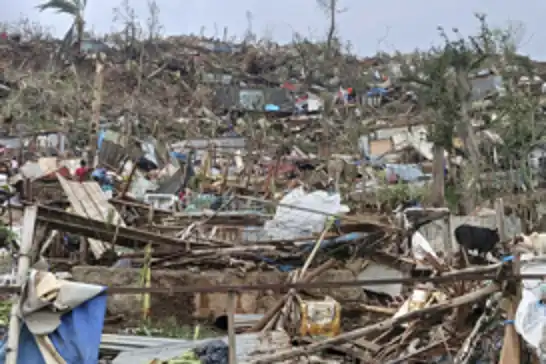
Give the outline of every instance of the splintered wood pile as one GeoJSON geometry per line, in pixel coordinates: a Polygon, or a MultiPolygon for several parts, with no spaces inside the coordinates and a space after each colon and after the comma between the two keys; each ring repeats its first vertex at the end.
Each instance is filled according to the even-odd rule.
{"type": "MultiPolygon", "coordinates": [[[[251,364],[279,362],[322,351],[336,353],[364,363],[432,363],[436,362],[471,363],[480,358],[486,362],[499,363],[497,346],[502,344],[503,331],[509,329],[502,326],[503,317],[507,317],[501,308],[501,303],[505,304],[511,300],[510,296],[502,299],[501,286],[495,282],[483,283],[475,274],[488,275],[499,272],[505,269],[509,271],[512,267],[500,265],[494,265],[478,268],[470,268],[464,271],[446,273],[453,276],[453,281],[444,284],[417,286],[411,296],[405,298],[403,305],[372,306],[363,302],[359,303],[362,309],[369,312],[365,321],[361,320],[358,328],[323,339],[304,337],[300,338],[299,346],[254,359],[251,364]],[[457,281],[457,277],[468,276],[473,273],[477,282],[473,283],[457,281]]],[[[286,327],[289,333],[291,327],[301,325],[302,319],[301,303],[307,300],[305,293],[291,291],[268,312],[261,321],[252,328],[256,331],[286,327]]],[[[505,337],[504,346],[508,348],[519,344],[505,337]]],[[[313,279],[313,271],[305,280],[313,279]]],[[[321,322],[317,316],[314,322],[321,322]]],[[[343,314],[346,312],[344,303],[343,314]]],[[[515,360],[512,355],[509,360],[515,360]]],[[[516,361],[500,362],[511,363],[516,361]]]]}
{"type": "MultiPolygon", "coordinates": [[[[339,217],[326,216],[324,227],[319,234],[279,239],[249,238],[249,231],[262,231],[273,217],[266,209],[252,211],[211,209],[194,212],[180,212],[158,209],[122,196],[110,201],[98,199],[92,192],[94,187],[70,182],[59,177],[74,213],[39,205],[37,223],[61,232],[68,232],[115,248],[115,258],[128,259],[132,268],[151,267],[152,272],[162,269],[196,272],[234,270],[240,278],[251,273],[283,272],[282,283],[268,288],[258,285],[255,289],[273,292],[282,299],[272,301],[259,311],[245,313],[264,315],[251,326],[251,332],[282,330],[294,339],[296,346],[253,358],[250,363],[270,363],[295,360],[311,353],[340,356],[365,363],[381,363],[438,362],[471,363],[477,358],[493,362],[512,363],[519,344],[512,333],[501,337],[512,328],[500,324],[505,320],[512,320],[517,303],[518,269],[516,260],[468,266],[464,258],[450,251],[436,252],[424,238],[418,238],[416,232],[420,226],[434,220],[444,218],[450,212],[442,208],[433,211],[407,210],[402,221],[399,214],[381,216],[360,214],[339,217]],[[500,345],[506,348],[501,352],[492,349],[500,345]],[[144,252],[147,245],[152,247],[151,253],[144,252]]],[[[283,204],[263,199],[242,196],[241,199],[278,207],[283,204]]],[[[232,291],[253,289],[247,286],[235,285],[232,291]]],[[[176,295],[176,287],[169,287],[164,294],[176,295]]],[[[227,193],[223,198],[229,200],[238,197],[227,193]]],[[[161,292],[162,287],[150,287],[161,292]]],[[[307,208],[298,207],[303,214],[307,208]]]]}

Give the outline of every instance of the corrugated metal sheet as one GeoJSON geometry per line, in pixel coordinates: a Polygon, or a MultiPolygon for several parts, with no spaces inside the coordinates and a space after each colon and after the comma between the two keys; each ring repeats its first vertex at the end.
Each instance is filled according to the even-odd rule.
{"type": "MultiPolygon", "coordinates": [[[[261,355],[271,353],[280,349],[287,348],[291,345],[289,337],[285,332],[277,331],[271,331],[273,332],[241,334],[236,336],[236,352],[238,363],[242,364],[244,361],[248,360],[254,355],[259,354],[261,355]]],[[[152,360],[157,359],[164,361],[174,358],[190,350],[215,339],[205,339],[207,340],[190,341],[182,342],[178,344],[169,344],[158,347],[150,347],[145,349],[123,352],[111,362],[113,364],[149,364],[152,360]]],[[[227,337],[219,338],[227,344],[227,337]]]]}
{"type": "MultiPolygon", "coordinates": [[[[404,273],[400,271],[385,265],[376,263],[372,261],[366,266],[364,270],[359,273],[357,277],[359,281],[360,280],[374,279],[378,277],[386,279],[399,279],[404,277],[404,273]]],[[[362,288],[372,292],[387,294],[393,297],[400,295],[402,290],[402,284],[388,284],[386,285],[364,286],[362,288]]]]}
{"type": "Polygon", "coordinates": [[[504,90],[503,84],[503,80],[502,76],[493,75],[489,75],[484,77],[479,77],[471,80],[471,97],[472,101],[480,100],[489,95],[498,92],[502,93],[504,90]]]}
{"type": "Polygon", "coordinates": [[[194,148],[198,150],[198,155],[203,153],[205,150],[214,145],[217,152],[234,153],[238,150],[242,151],[246,149],[246,138],[242,137],[223,137],[225,138],[201,139],[190,139],[177,142],[171,145],[171,149],[176,152],[185,154],[189,153],[190,149],[194,148]]]}
{"type": "Polygon", "coordinates": [[[148,136],[142,140],[141,146],[142,152],[145,158],[151,161],[158,166],[159,170],[165,167],[167,162],[171,159],[164,145],[155,138],[151,136],[148,136]]]}
{"type": "Polygon", "coordinates": [[[214,101],[219,107],[230,108],[240,108],[248,110],[263,110],[266,104],[272,104],[280,106],[282,110],[287,107],[292,108],[293,106],[293,102],[288,95],[287,90],[280,88],[244,88],[232,86],[225,87],[218,87],[215,92],[214,101]]]}
{"type": "Polygon", "coordinates": [[[159,187],[156,192],[156,193],[161,194],[172,194],[176,193],[181,186],[182,182],[183,170],[179,168],[176,172],[159,185],[159,187]]]}
{"type": "Polygon", "coordinates": [[[266,103],[265,99],[265,95],[263,90],[255,89],[251,89],[247,90],[239,90],[239,104],[242,109],[247,110],[263,110],[266,103]]]}
{"type": "Polygon", "coordinates": [[[127,151],[125,147],[121,145],[111,141],[105,140],[102,144],[98,154],[99,163],[102,165],[105,165],[117,168],[127,155],[126,153],[127,151]]]}
{"type": "Polygon", "coordinates": [[[379,129],[374,132],[375,136],[375,140],[376,138],[378,140],[391,138],[393,136],[401,133],[405,133],[409,131],[409,128],[406,126],[402,127],[392,127],[381,129],[379,129]]]}
{"type": "Polygon", "coordinates": [[[202,75],[202,79],[204,83],[218,83],[226,85],[228,85],[232,82],[233,78],[233,76],[229,74],[206,73],[205,73],[202,75]]]}
{"type": "Polygon", "coordinates": [[[163,346],[173,344],[181,344],[188,343],[188,340],[156,337],[129,335],[103,334],[101,338],[101,344],[100,346],[101,350],[115,351],[117,352],[130,351],[147,348],[163,346]]]}
{"type": "Polygon", "coordinates": [[[2,146],[8,149],[20,149],[22,146],[22,141],[20,138],[16,137],[3,137],[5,138],[0,138],[0,146],[2,146]]]}
{"type": "Polygon", "coordinates": [[[115,168],[118,168],[122,161],[128,158],[135,160],[139,158],[143,154],[142,151],[135,147],[128,147],[126,142],[120,133],[106,129],[102,135],[102,139],[98,155],[99,163],[108,166],[115,168]]]}
{"type": "MultiPolygon", "coordinates": [[[[125,223],[113,205],[111,205],[97,182],[78,182],[70,181],[58,175],[59,182],[68,198],[75,213],[81,216],[91,219],[110,223],[115,226],[119,224],[121,226],[125,226],[125,223]],[[111,217],[111,221],[107,220],[111,217]]],[[[107,244],[95,239],[89,239],[90,249],[97,258],[101,256],[106,249],[107,244]]]]}

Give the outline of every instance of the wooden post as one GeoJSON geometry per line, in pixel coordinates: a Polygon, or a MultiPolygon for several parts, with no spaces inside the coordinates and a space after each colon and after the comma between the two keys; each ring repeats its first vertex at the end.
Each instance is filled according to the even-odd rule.
{"type": "MultiPolygon", "coordinates": [[[[503,345],[500,356],[499,364],[519,364],[521,360],[520,351],[520,339],[513,324],[507,324],[505,327],[505,331],[503,345]]],[[[507,297],[508,303],[506,311],[506,319],[512,322],[515,318],[515,314],[521,298],[521,281],[515,281],[515,295],[507,297]]],[[[502,242],[506,241],[506,236],[504,226],[504,209],[502,199],[496,200],[496,208],[497,226],[499,233],[499,237],[502,242]]],[[[520,258],[518,253],[514,253],[514,258],[512,267],[514,276],[520,274],[520,258]]]]}
{"type": "Polygon", "coordinates": [[[85,237],[81,236],[80,239],[79,259],[79,261],[81,265],[85,265],[87,264],[87,260],[89,249],[88,239],[85,237]]]}
{"type": "MultiPolygon", "coordinates": [[[[31,264],[30,259],[30,254],[32,247],[37,216],[37,206],[31,206],[26,208],[24,214],[23,227],[18,266],[17,275],[15,284],[21,287],[26,281],[29,268],[31,264]]],[[[17,364],[20,331],[21,329],[21,322],[19,318],[19,304],[20,296],[16,295],[11,309],[10,320],[6,350],[6,355],[5,364],[17,364]]]]}
{"type": "Polygon", "coordinates": [[[129,175],[121,193],[121,199],[123,199],[127,193],[129,189],[132,182],[132,180],[137,169],[137,165],[136,161],[133,161],[133,165],[129,175]]]}
{"type": "MultiPolygon", "coordinates": [[[[520,356],[520,342],[518,334],[515,329],[514,324],[507,324],[505,327],[504,339],[499,361],[499,364],[519,364],[521,359],[520,356]]],[[[506,316],[507,320],[514,320],[517,307],[514,297],[509,297],[509,303],[507,309],[506,316]]]]}
{"type": "Polygon", "coordinates": [[[451,236],[452,235],[451,228],[451,213],[449,213],[444,219],[445,224],[444,233],[444,252],[445,254],[444,259],[447,260],[447,258],[453,256],[454,251],[455,253],[455,248],[452,241],[451,236]]]}
{"type": "Polygon", "coordinates": [[[502,198],[500,198],[495,202],[496,220],[496,226],[498,230],[500,241],[503,242],[506,240],[505,224],[503,223],[505,222],[504,217],[504,206],[502,198]]]}
{"type": "Polygon", "coordinates": [[[22,196],[23,198],[21,199],[25,201],[32,202],[33,200],[33,194],[32,181],[29,179],[27,177],[24,181],[24,196],[22,196]]]}
{"type": "MultiPolygon", "coordinates": [[[[152,247],[151,243],[146,245],[145,249],[145,253],[144,262],[142,270],[143,280],[143,286],[146,288],[151,288],[151,269],[152,251],[152,247]]],[[[143,322],[147,322],[150,318],[151,306],[151,294],[148,292],[143,294],[142,299],[143,300],[142,313],[143,322]]],[[[148,218],[148,222],[149,226],[153,226],[154,208],[152,203],[149,204],[148,218]]]]}
{"type": "Polygon", "coordinates": [[[237,364],[236,345],[235,325],[234,318],[236,306],[236,296],[235,292],[231,291],[228,294],[228,334],[229,356],[229,364],[237,364]]]}
{"type": "Polygon", "coordinates": [[[94,168],[98,147],[98,129],[100,121],[100,112],[102,100],[103,76],[103,65],[101,60],[97,59],[96,63],[95,78],[93,88],[93,95],[92,114],[89,126],[89,144],[88,165],[90,168],[94,168]]]}

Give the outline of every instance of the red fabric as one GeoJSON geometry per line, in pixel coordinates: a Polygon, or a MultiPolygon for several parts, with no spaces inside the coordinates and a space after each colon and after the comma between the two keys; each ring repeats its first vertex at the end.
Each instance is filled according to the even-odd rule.
{"type": "Polygon", "coordinates": [[[78,167],[80,168],[76,169],[75,174],[79,181],[79,182],[83,182],[86,175],[88,171],[88,168],[86,167],[78,167]]]}
{"type": "Polygon", "coordinates": [[[390,171],[390,174],[388,176],[388,182],[392,184],[397,183],[398,179],[397,175],[392,171],[390,171]]]}
{"type": "Polygon", "coordinates": [[[41,177],[41,179],[54,180],[58,179],[57,178],[57,174],[58,174],[65,178],[70,178],[70,170],[66,167],[61,167],[61,168],[45,176],[41,177]]]}
{"type": "Polygon", "coordinates": [[[290,91],[296,91],[296,87],[295,85],[290,83],[291,82],[284,82],[281,87],[282,88],[286,89],[290,91]]]}

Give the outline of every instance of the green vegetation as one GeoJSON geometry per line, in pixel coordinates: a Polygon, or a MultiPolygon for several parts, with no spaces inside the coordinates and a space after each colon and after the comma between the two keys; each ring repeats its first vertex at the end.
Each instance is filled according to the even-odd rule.
{"type": "Polygon", "coordinates": [[[9,323],[9,318],[12,305],[12,303],[9,299],[5,299],[0,301],[0,326],[7,326],[9,323]]]}
{"type": "Polygon", "coordinates": [[[161,321],[156,321],[152,320],[148,323],[144,323],[136,329],[135,334],[142,336],[152,336],[193,340],[209,338],[220,336],[220,333],[211,328],[197,324],[194,326],[180,325],[174,317],[161,321]]]}

